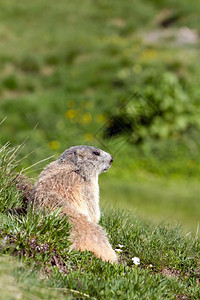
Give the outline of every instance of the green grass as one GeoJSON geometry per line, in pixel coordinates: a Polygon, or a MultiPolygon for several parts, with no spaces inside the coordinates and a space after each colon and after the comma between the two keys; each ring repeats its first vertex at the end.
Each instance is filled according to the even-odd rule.
{"type": "Polygon", "coordinates": [[[197,46],[178,46],[174,44],[170,45],[167,41],[153,45],[144,42],[143,35],[158,28],[156,21],[157,16],[167,7],[172,6],[172,10],[176,13],[182,12],[184,16],[174,27],[187,26],[194,27],[192,21],[196,16],[199,6],[198,1],[194,1],[193,5],[188,7],[187,1],[181,2],[164,1],[160,2],[152,1],[135,1],[124,3],[117,1],[92,2],[88,0],[80,5],[80,1],[60,1],[50,0],[47,6],[46,1],[35,1],[31,4],[24,1],[0,4],[0,11],[2,23],[1,32],[2,43],[0,47],[1,72],[0,79],[0,119],[7,117],[1,128],[0,140],[2,144],[10,140],[14,145],[19,144],[30,135],[30,142],[22,153],[27,154],[34,149],[41,148],[27,159],[26,164],[34,163],[50,153],[58,153],[73,144],[86,143],[96,143],[90,136],[98,130],[105,118],[115,112],[115,108],[120,99],[127,99],[137,87],[141,92],[147,84],[147,80],[150,74],[156,79],[162,73],[169,71],[173,72],[181,82],[183,88],[190,98],[199,99],[199,85],[200,71],[197,63],[199,55],[197,46]]]}
{"type": "MultiPolygon", "coordinates": [[[[39,274],[28,269],[21,263],[20,263],[15,259],[7,255],[0,256],[0,280],[1,292],[0,299],[2,300],[7,299],[11,300],[18,299],[53,299],[66,299],[65,295],[57,290],[48,288],[44,281],[41,284],[41,279],[39,280],[38,276],[39,274]]],[[[70,295],[67,294],[69,298],[70,300],[70,295]]]]}
{"type": "MultiPolygon", "coordinates": [[[[15,146],[26,140],[25,146],[19,148],[17,163],[1,172],[0,209],[2,213],[3,238],[8,235],[9,228],[18,228],[21,234],[12,236],[17,238],[17,245],[8,245],[8,253],[11,247],[17,254],[23,247],[30,255],[30,229],[35,221],[32,213],[21,219],[7,216],[6,210],[20,205],[22,198],[12,185],[15,176],[13,172],[30,166],[52,155],[56,157],[69,146],[80,144],[91,144],[101,148],[105,145],[114,157],[114,163],[110,171],[100,177],[101,195],[101,206],[107,210],[109,206],[129,210],[129,217],[113,211],[105,213],[103,224],[111,236],[114,247],[121,243],[127,245],[122,255],[124,259],[124,265],[114,267],[94,259],[85,267],[90,258],[90,254],[70,254],[70,264],[75,267],[65,276],[52,266],[50,281],[46,282],[47,286],[73,289],[97,298],[113,298],[119,293],[120,298],[152,299],[180,297],[186,295],[190,298],[198,298],[198,287],[195,282],[198,274],[196,257],[189,266],[190,258],[185,262],[181,253],[185,253],[186,258],[195,256],[199,249],[196,245],[195,236],[199,224],[200,157],[199,132],[192,127],[186,133],[178,132],[166,124],[167,114],[164,123],[160,122],[151,132],[144,126],[145,141],[140,144],[134,144],[132,134],[114,139],[102,139],[102,131],[96,134],[102,126],[106,129],[105,122],[118,113],[120,103],[129,100],[136,91],[153,96],[160,101],[169,94],[173,97],[172,111],[179,122],[198,123],[200,88],[199,48],[199,41],[193,45],[177,44],[174,36],[167,39],[163,38],[156,43],[146,41],[147,34],[159,30],[163,35],[170,30],[176,33],[178,29],[185,26],[199,31],[199,1],[195,0],[191,3],[186,0],[178,1],[165,0],[159,1],[106,1],[51,1],[35,0],[33,4],[22,1],[5,1],[0,4],[0,121],[6,119],[0,126],[0,144],[3,145],[9,141],[15,146]],[[164,20],[175,15],[175,21],[167,28],[161,27],[159,20],[164,20]],[[137,268],[131,264],[131,256],[140,256],[141,266],[137,268]],[[167,89],[160,85],[160,78],[169,74],[169,83],[167,89]],[[170,127],[171,138],[156,138],[157,134],[165,137],[166,127],[170,127]],[[175,106],[181,99],[187,99],[187,106],[175,106]],[[127,222],[133,230],[119,229],[127,222]],[[148,238],[140,239],[140,234],[143,230],[148,238]],[[173,243],[176,247],[171,255],[170,248],[173,243]],[[189,270],[187,275],[181,264],[185,265],[189,270]],[[165,277],[165,273],[176,275],[171,278],[165,277]],[[138,243],[130,242],[133,232],[137,232],[132,239],[138,243]],[[183,236],[192,231],[190,238],[183,236]],[[119,241],[118,236],[124,236],[123,240],[119,241]],[[149,268],[149,264],[153,264],[153,268],[149,268]]],[[[26,171],[27,175],[36,179],[40,171],[48,162],[44,161],[26,171]]],[[[5,150],[1,149],[0,153],[2,166],[15,149],[5,150]]],[[[76,297],[73,292],[65,290],[64,297],[76,297]]],[[[62,297],[62,291],[52,291],[58,297],[62,297]]],[[[44,258],[36,251],[35,255],[43,262],[44,258]]],[[[57,251],[63,247],[60,240],[57,251]]],[[[27,290],[33,284],[27,282],[27,290]]],[[[22,293],[20,284],[15,283],[22,293]]],[[[47,261],[51,254],[47,251],[47,261]]],[[[34,259],[30,260],[30,265],[34,264],[34,259]]]]}
{"type": "Polygon", "coordinates": [[[0,179],[0,197],[1,201],[0,214],[0,253],[6,255],[0,259],[0,284],[5,290],[2,296],[12,300],[21,295],[27,299],[52,299],[56,296],[59,300],[66,296],[101,299],[149,299],[174,299],[180,297],[187,297],[193,299],[199,299],[199,265],[200,243],[199,238],[190,234],[184,235],[179,226],[170,226],[165,222],[157,227],[148,221],[142,221],[136,217],[124,211],[112,210],[104,210],[100,223],[107,231],[114,249],[121,249],[118,264],[112,264],[101,261],[88,252],[69,251],[70,244],[68,240],[70,225],[67,220],[59,215],[59,211],[53,213],[49,213],[33,209],[29,207],[26,215],[10,214],[8,209],[13,209],[22,205],[22,195],[15,188],[16,164],[14,159],[18,149],[3,148],[1,152],[0,169],[2,175],[0,179]],[[18,257],[23,265],[14,265],[9,256],[18,257]],[[132,261],[132,257],[138,257],[141,265],[137,266],[132,261]],[[5,271],[5,264],[9,265],[5,271]]]}
{"type": "Polygon", "coordinates": [[[102,200],[101,205],[103,208],[108,207],[127,209],[133,216],[137,216],[141,218],[150,220],[156,224],[164,222],[170,223],[175,225],[179,224],[185,233],[190,232],[195,234],[198,228],[199,224],[199,183],[189,182],[189,187],[185,185],[185,182],[164,182],[158,178],[152,179],[145,179],[132,178],[132,181],[110,180],[108,181],[104,180],[100,180],[101,194],[101,198],[102,200]]]}
{"type": "MultiPolygon", "coordinates": [[[[130,218],[125,214],[112,212],[103,218],[103,225],[107,230],[110,236],[111,241],[114,247],[118,248],[118,242],[123,245],[122,252],[119,257],[121,261],[119,265],[112,265],[96,259],[89,253],[68,252],[66,248],[62,257],[62,266],[58,258],[58,247],[66,247],[61,237],[57,236],[57,243],[51,241],[57,254],[53,253],[39,241],[40,237],[40,233],[37,234],[37,250],[33,248],[33,243],[25,224],[20,220],[12,219],[8,220],[18,226],[17,232],[5,236],[4,226],[6,220],[2,223],[1,230],[1,237],[9,236],[1,251],[9,253],[13,251],[20,256],[22,261],[33,270],[36,269],[35,279],[31,281],[31,275],[24,283],[25,270],[21,271],[21,277],[17,276],[15,266],[15,272],[6,269],[4,273],[4,278],[10,274],[14,280],[13,289],[19,287],[21,294],[25,294],[26,288],[29,292],[27,298],[31,300],[37,289],[38,299],[52,298],[52,292],[59,292],[76,297],[80,297],[84,295],[98,299],[116,299],[119,297],[123,299],[174,299],[180,295],[194,299],[198,299],[199,295],[198,281],[199,273],[198,263],[199,241],[191,238],[185,237],[180,233],[178,228],[172,228],[163,225],[159,227],[155,227],[149,224],[145,224],[136,219],[130,218]],[[139,257],[141,262],[140,266],[135,266],[132,261],[133,256],[139,257]],[[17,237],[21,234],[18,230],[20,222],[20,229],[23,230],[23,243],[19,243],[17,237]],[[41,280],[37,280],[37,272],[41,273],[41,280]],[[59,263],[56,263],[52,258],[56,257],[59,263]],[[26,237],[29,237],[29,243],[26,243],[26,237]],[[42,245],[45,252],[41,253],[42,245]],[[32,281],[36,286],[31,286],[32,281]],[[12,242],[16,236],[15,243],[12,242]]],[[[47,239],[48,237],[43,226],[43,238],[47,239]]],[[[13,295],[9,288],[6,292],[8,296],[13,295]]],[[[51,215],[51,220],[55,222],[56,217],[51,215]]],[[[7,280],[5,287],[10,286],[7,280]]],[[[4,280],[0,277],[1,284],[4,280]]],[[[4,262],[1,259],[1,267],[4,262]]],[[[55,297],[60,296],[54,293],[55,297]]]]}
{"type": "MultiPolygon", "coordinates": [[[[198,43],[194,45],[177,45],[174,39],[164,39],[154,44],[146,41],[144,36],[159,29],[163,34],[169,29],[159,25],[159,19],[169,17],[165,9],[170,9],[169,15],[178,17],[176,21],[170,25],[169,30],[175,30],[185,26],[200,31],[198,19],[199,1],[193,1],[193,6],[187,1],[130,1],[126,3],[119,1],[98,1],[94,3],[89,0],[83,1],[58,1],[52,0],[48,2],[36,0],[32,3],[13,1],[0,4],[0,35],[2,42],[0,46],[0,60],[1,64],[0,81],[0,120],[7,118],[0,126],[0,144],[4,144],[9,140],[12,145],[19,145],[27,138],[25,147],[20,150],[19,156],[21,167],[26,168],[51,155],[57,156],[68,147],[78,144],[91,144],[103,148],[103,142],[114,155],[114,164],[102,184],[102,200],[111,203],[116,202],[117,206],[129,208],[145,218],[149,217],[159,222],[165,219],[179,221],[186,231],[191,230],[195,233],[199,220],[198,187],[200,158],[199,132],[192,131],[185,135],[178,133],[172,128],[173,138],[167,139],[150,138],[151,132],[146,129],[146,138],[143,144],[131,144],[132,138],[131,133],[128,140],[122,136],[120,141],[113,139],[102,140],[102,132],[95,134],[111,116],[117,114],[120,101],[130,99],[135,91],[152,93],[161,100],[172,92],[175,103],[180,101],[179,96],[192,102],[192,111],[198,116],[200,91],[199,86],[200,75],[198,43]],[[169,79],[173,77],[172,87],[168,86],[167,90],[158,84],[162,74],[170,74],[169,79]],[[124,146],[118,152],[118,141],[124,146]]],[[[46,162],[26,171],[36,178],[46,162]]],[[[188,114],[189,106],[185,112],[183,103],[175,112],[184,111],[179,114],[181,118],[188,114]]],[[[151,130],[161,133],[162,122],[151,130]]],[[[165,124],[164,134],[169,126],[165,124]]]]}

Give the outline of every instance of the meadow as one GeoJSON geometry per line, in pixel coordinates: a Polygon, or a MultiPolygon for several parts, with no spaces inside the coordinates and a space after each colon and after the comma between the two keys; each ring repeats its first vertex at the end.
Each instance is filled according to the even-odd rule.
{"type": "MultiPolygon", "coordinates": [[[[113,298],[121,283],[120,274],[127,273],[127,285],[133,285],[129,298],[137,291],[135,299],[173,299],[186,295],[192,299],[199,299],[197,289],[199,244],[195,241],[199,235],[200,207],[199,201],[200,187],[200,135],[199,107],[200,91],[199,39],[200,25],[199,19],[200,5],[199,0],[193,0],[192,4],[185,0],[180,1],[164,0],[99,1],[37,0],[33,2],[11,0],[0,2],[0,146],[10,142],[10,148],[20,145],[17,157],[16,171],[23,169],[26,175],[35,181],[42,168],[70,146],[82,144],[94,145],[111,153],[114,158],[113,166],[107,173],[100,176],[101,207],[105,214],[105,226],[110,234],[114,247],[121,243],[125,245],[124,259],[127,269],[131,264],[131,256],[139,256],[143,262],[141,268],[123,270],[122,266],[116,266],[117,270],[100,262],[92,262],[94,273],[88,269],[81,283],[77,280],[84,271],[84,265],[90,258],[89,253],[84,256],[75,253],[70,259],[72,268],[66,279],[58,284],[58,277],[47,285],[61,288],[74,277],[67,288],[98,298],[113,298]],[[118,276],[114,283],[108,277],[101,279],[108,283],[107,289],[100,285],[99,279],[94,276],[95,272],[104,269],[113,276],[118,276]],[[158,253],[162,243],[162,255],[152,262],[152,255],[145,254],[146,247],[158,253]],[[171,270],[175,267],[176,285],[171,277],[166,277],[163,270],[171,270]],[[126,219],[135,233],[119,227],[126,219]],[[97,280],[97,291],[93,291],[89,281],[97,280]],[[127,245],[130,238],[139,242],[133,245],[127,245]],[[140,232],[145,231],[144,241],[140,241],[140,232]],[[183,267],[185,262],[190,271],[189,276],[183,267]],[[116,241],[119,234],[125,237],[123,241],[116,241]],[[142,281],[147,282],[146,289],[142,290],[142,281]],[[174,242],[175,246],[171,254],[169,250],[174,242]],[[194,260],[188,265],[190,255],[194,260]],[[124,217],[118,212],[124,209],[124,217]],[[184,241],[185,236],[189,237],[189,242],[184,241]],[[152,290],[158,292],[154,298],[152,290]],[[116,221],[112,224],[111,215],[116,221]],[[115,291],[110,288],[114,284],[115,291]],[[169,260],[164,260],[168,254],[169,260]]],[[[5,224],[13,224],[19,228],[19,232],[28,230],[22,229],[26,221],[18,221],[4,215],[6,207],[1,203],[3,238],[12,233],[5,224]]],[[[14,195],[7,196],[3,185],[1,191],[1,202],[14,195]]],[[[62,291],[52,290],[52,297],[63,298],[62,291]]],[[[20,235],[15,249],[28,247],[29,242],[22,246],[20,235]]],[[[0,263],[0,284],[4,271],[4,263],[0,263]]],[[[36,285],[38,273],[29,277],[36,285]]],[[[20,198],[10,203],[11,207],[19,204],[20,198]]],[[[125,286],[120,293],[121,297],[126,299],[125,286]]],[[[7,271],[10,275],[13,270],[12,260],[7,271]]],[[[41,290],[39,298],[46,297],[46,291],[41,290]]],[[[20,281],[16,289],[23,295],[20,281]]],[[[23,282],[23,267],[19,266],[23,282]]],[[[39,260],[44,260],[43,253],[35,254],[41,256],[39,260]]],[[[31,284],[27,282],[27,290],[31,289],[31,284]]],[[[30,224],[34,222],[30,212],[30,224]]],[[[68,296],[75,297],[72,291],[68,296]]],[[[12,252],[9,245],[7,253],[12,252]]]]}
{"type": "MultiPolygon", "coordinates": [[[[18,145],[26,140],[24,148],[21,152],[22,167],[26,168],[51,155],[57,156],[69,146],[81,144],[92,144],[112,152],[115,160],[110,174],[101,179],[103,189],[102,194],[107,203],[115,203],[120,207],[126,206],[136,211],[138,215],[158,220],[173,219],[182,224],[185,229],[195,232],[199,221],[198,208],[199,175],[200,171],[199,140],[199,91],[200,68],[197,63],[199,55],[198,40],[194,44],[181,43],[178,39],[178,30],[187,26],[195,32],[199,30],[198,13],[200,4],[195,0],[192,7],[185,1],[165,1],[144,1],[121,4],[120,1],[100,2],[93,3],[88,0],[77,10],[81,1],[68,2],[60,0],[58,5],[55,1],[35,1],[31,3],[13,1],[0,4],[1,28],[0,34],[1,38],[0,53],[1,67],[0,82],[0,120],[7,119],[1,124],[0,141],[2,145],[9,141],[13,145],[18,145]],[[110,134],[105,138],[107,127],[117,116],[121,133],[117,136],[110,134]],[[111,191],[107,182],[112,181],[115,186],[115,178],[119,181],[117,198],[112,196],[116,189],[111,191]],[[157,39],[151,41],[146,37],[157,34],[157,39]],[[131,128],[127,121],[132,124],[137,121],[136,128],[131,128]],[[136,93],[142,95],[143,105],[136,93]],[[133,111],[140,102],[140,110],[133,111]],[[132,116],[131,122],[129,115],[130,108],[132,116]],[[155,108],[158,113],[154,116],[155,108]]],[[[31,176],[36,178],[45,163],[32,169],[31,176]]]]}

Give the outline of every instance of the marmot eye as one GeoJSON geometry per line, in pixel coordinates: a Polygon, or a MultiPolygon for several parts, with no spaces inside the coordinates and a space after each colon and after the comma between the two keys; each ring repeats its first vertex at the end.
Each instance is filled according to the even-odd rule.
{"type": "Polygon", "coordinates": [[[100,156],[100,153],[97,151],[93,151],[93,154],[97,156],[100,156]]]}

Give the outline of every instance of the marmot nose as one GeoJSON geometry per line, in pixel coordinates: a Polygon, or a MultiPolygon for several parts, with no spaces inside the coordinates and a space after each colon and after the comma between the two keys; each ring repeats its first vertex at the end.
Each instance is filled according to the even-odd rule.
{"type": "Polygon", "coordinates": [[[110,164],[111,163],[113,162],[113,157],[111,156],[110,164]]]}

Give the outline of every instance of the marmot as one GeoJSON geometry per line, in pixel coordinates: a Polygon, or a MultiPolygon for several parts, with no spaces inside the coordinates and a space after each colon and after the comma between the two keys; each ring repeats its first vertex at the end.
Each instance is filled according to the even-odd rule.
{"type": "Polygon", "coordinates": [[[105,261],[113,262],[117,261],[117,256],[115,252],[112,248],[109,242],[105,231],[97,224],[100,218],[99,197],[98,175],[106,171],[111,165],[113,161],[113,157],[109,154],[97,148],[90,146],[81,145],[72,147],[64,151],[58,159],[47,166],[41,173],[32,193],[33,204],[50,210],[54,210],[59,207],[62,207],[61,212],[69,216],[69,220],[72,226],[70,235],[71,249],[76,249],[82,251],[88,250],[94,253],[96,257],[100,258],[105,261]]]}

